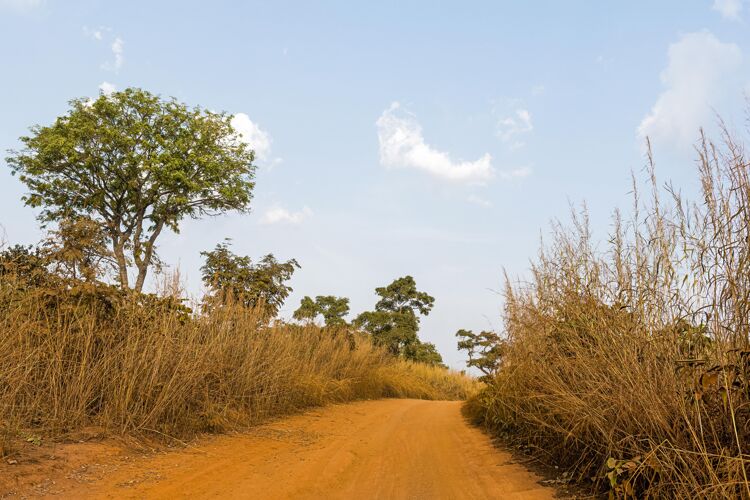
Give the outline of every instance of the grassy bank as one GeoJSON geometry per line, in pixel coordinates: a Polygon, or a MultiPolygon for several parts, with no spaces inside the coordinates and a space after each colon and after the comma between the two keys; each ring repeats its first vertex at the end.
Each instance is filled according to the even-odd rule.
{"type": "Polygon", "coordinates": [[[503,364],[487,388],[467,405],[470,414],[494,431],[537,455],[542,461],[567,468],[568,478],[620,497],[727,498],[750,497],[747,449],[750,435],[750,186],[745,148],[726,134],[719,145],[704,140],[698,149],[702,191],[696,203],[687,201],[674,189],[660,190],[649,161],[650,181],[646,196],[635,189],[633,214],[625,220],[616,211],[607,245],[597,244],[591,235],[585,210],[574,214],[570,225],[555,224],[552,238],[541,249],[527,282],[508,282],[504,315],[506,334],[502,347],[503,364]]]}
{"type": "Polygon", "coordinates": [[[88,426],[99,426],[109,432],[185,438],[200,432],[237,429],[310,406],[365,398],[404,397],[435,399],[465,398],[475,383],[467,377],[441,368],[405,362],[373,346],[366,336],[310,326],[304,327],[279,323],[270,327],[255,311],[239,307],[226,307],[208,314],[189,315],[171,300],[142,296],[138,299],[124,298],[120,292],[96,286],[21,288],[5,275],[0,290],[0,428],[6,442],[24,435],[57,436],[88,426]]]}

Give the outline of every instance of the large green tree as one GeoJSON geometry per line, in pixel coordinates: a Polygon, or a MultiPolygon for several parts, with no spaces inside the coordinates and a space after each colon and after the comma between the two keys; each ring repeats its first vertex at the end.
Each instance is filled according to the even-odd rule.
{"type": "Polygon", "coordinates": [[[134,290],[141,292],[149,269],[156,259],[156,241],[166,228],[176,232],[183,218],[220,214],[230,210],[248,211],[254,182],[254,153],[241,139],[230,123],[230,115],[187,106],[173,99],[165,99],[135,87],[93,99],[71,100],[69,111],[50,125],[33,127],[29,136],[21,137],[23,149],[11,152],[6,161],[30,191],[24,198],[26,204],[41,209],[39,217],[43,224],[68,219],[88,218],[101,225],[111,248],[120,285],[130,289],[129,268],[135,266],[134,290]]]}
{"type": "Polygon", "coordinates": [[[395,279],[389,286],[376,288],[376,292],[380,298],[373,311],[362,312],[355,320],[354,325],[370,333],[375,344],[385,346],[391,353],[404,355],[408,357],[408,347],[419,343],[418,335],[420,315],[428,315],[434,304],[434,298],[424,292],[418,291],[414,278],[410,276],[395,279]]]}
{"type": "Polygon", "coordinates": [[[203,282],[211,290],[207,298],[209,305],[221,305],[231,302],[237,302],[246,307],[253,308],[262,307],[266,317],[275,317],[279,309],[293,289],[285,283],[292,277],[295,270],[300,267],[295,259],[280,263],[272,254],[265,255],[257,264],[253,264],[249,256],[239,256],[230,251],[228,243],[217,244],[214,250],[200,253],[207,259],[201,269],[203,282]]]}

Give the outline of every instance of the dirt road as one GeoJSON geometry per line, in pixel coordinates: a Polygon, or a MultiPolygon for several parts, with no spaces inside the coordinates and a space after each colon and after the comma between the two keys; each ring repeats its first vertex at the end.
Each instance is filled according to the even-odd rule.
{"type": "Polygon", "coordinates": [[[197,447],[149,456],[108,469],[97,481],[80,483],[61,495],[79,498],[234,498],[273,499],[290,498],[313,499],[345,498],[364,499],[552,499],[553,490],[540,486],[535,476],[520,465],[512,463],[511,456],[495,449],[483,433],[466,423],[461,415],[459,402],[435,402],[411,400],[380,400],[328,407],[271,423],[246,434],[220,437],[208,440],[197,447]]]}

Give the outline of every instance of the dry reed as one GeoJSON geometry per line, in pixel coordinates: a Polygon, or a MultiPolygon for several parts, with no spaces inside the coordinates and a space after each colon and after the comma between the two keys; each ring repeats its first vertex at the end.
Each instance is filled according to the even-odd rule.
{"type": "Polygon", "coordinates": [[[642,200],[634,182],[632,216],[626,221],[615,211],[612,233],[604,252],[593,241],[585,208],[572,216],[572,225],[554,224],[551,241],[543,246],[532,268],[530,282],[506,282],[504,321],[507,336],[501,369],[489,387],[467,405],[470,413],[482,423],[551,464],[567,467],[567,477],[619,497],[750,498],[747,451],[750,435],[750,164],[744,148],[725,129],[719,145],[702,136],[698,149],[702,192],[698,203],[688,203],[671,185],[659,190],[650,153],[648,157],[649,196],[642,200]]]}
{"type": "Polygon", "coordinates": [[[7,275],[0,285],[0,433],[8,439],[31,432],[46,436],[57,436],[89,426],[97,426],[110,432],[144,436],[167,436],[183,438],[202,432],[237,429],[310,406],[365,398],[402,397],[433,399],[463,399],[475,384],[471,378],[441,368],[416,365],[392,357],[372,345],[366,337],[308,327],[280,324],[267,326],[255,311],[232,306],[194,317],[160,300],[150,304],[129,300],[115,300],[98,288],[18,288],[7,275]]]}

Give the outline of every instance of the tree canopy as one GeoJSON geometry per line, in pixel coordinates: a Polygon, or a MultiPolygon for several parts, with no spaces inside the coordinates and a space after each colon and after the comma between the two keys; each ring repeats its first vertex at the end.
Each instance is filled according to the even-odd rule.
{"type": "Polygon", "coordinates": [[[262,307],[267,317],[274,317],[292,290],[286,283],[300,266],[295,259],[280,263],[272,254],[265,255],[258,264],[253,264],[249,256],[239,256],[230,251],[228,242],[216,245],[215,250],[200,252],[205,258],[205,262],[201,269],[203,282],[210,290],[207,302],[212,305],[223,305],[233,301],[249,308],[262,307]]]}
{"type": "Polygon", "coordinates": [[[156,258],[156,241],[165,228],[177,232],[183,218],[218,214],[231,210],[248,211],[254,185],[254,153],[241,139],[230,123],[230,115],[187,106],[172,99],[166,100],[141,89],[130,88],[91,100],[83,98],[71,101],[69,111],[50,125],[32,127],[30,136],[20,137],[24,149],[10,152],[7,162],[30,192],[23,198],[27,205],[41,209],[39,219],[43,224],[84,217],[101,225],[111,248],[120,285],[126,289],[130,287],[128,268],[133,264],[137,273],[133,289],[141,292],[149,268],[156,258]]]}
{"type": "Polygon", "coordinates": [[[470,358],[467,362],[467,366],[477,368],[482,372],[484,377],[492,377],[500,366],[502,355],[503,341],[498,334],[490,331],[483,331],[476,335],[470,330],[461,329],[457,331],[456,336],[459,340],[457,346],[459,350],[465,350],[470,358]]]}
{"type": "Polygon", "coordinates": [[[424,292],[418,291],[414,278],[410,276],[395,279],[389,286],[376,288],[376,293],[381,297],[375,306],[375,310],[361,313],[353,322],[356,326],[371,334],[374,343],[385,347],[393,354],[413,358],[419,352],[427,352],[416,347],[421,343],[417,335],[419,328],[420,315],[428,316],[434,304],[434,298],[424,292]]]}
{"type": "Polygon", "coordinates": [[[433,365],[437,365],[445,367],[442,357],[433,343],[417,341],[405,347],[404,357],[413,361],[433,365]]]}
{"type": "Polygon", "coordinates": [[[349,299],[344,297],[328,296],[316,296],[315,300],[308,296],[301,298],[300,306],[293,314],[294,319],[311,323],[320,315],[322,315],[326,327],[330,327],[343,326],[347,324],[344,318],[349,312],[349,299]]]}

